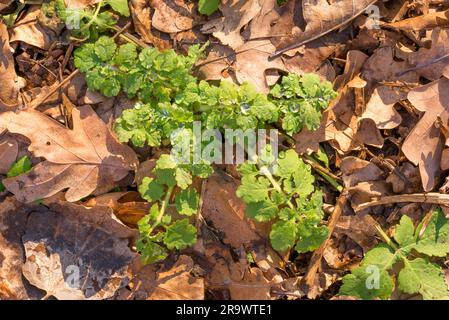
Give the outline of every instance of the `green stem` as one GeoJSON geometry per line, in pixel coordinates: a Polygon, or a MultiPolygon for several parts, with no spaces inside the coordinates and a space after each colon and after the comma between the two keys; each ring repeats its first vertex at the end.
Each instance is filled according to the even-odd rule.
{"type": "MultiPolygon", "coordinates": [[[[266,166],[263,166],[259,168],[261,173],[262,174],[267,177],[267,178],[271,183],[275,189],[277,191],[281,194],[286,195],[279,184],[275,179],[269,170],[266,166]]],[[[290,200],[288,200],[287,205],[292,209],[294,209],[294,207],[290,200]]]]}
{"type": "Polygon", "coordinates": [[[399,250],[399,248],[394,242],[384,231],[380,225],[375,221],[374,222],[374,227],[383,239],[385,243],[395,250],[395,251],[399,250]]]}
{"type": "Polygon", "coordinates": [[[174,189],[174,187],[169,187],[167,191],[163,201],[158,215],[155,222],[151,227],[148,233],[148,236],[150,236],[153,231],[161,222],[162,218],[165,213],[166,208],[168,207],[171,196],[174,189]]]}
{"type": "Polygon", "coordinates": [[[88,28],[93,24],[97,17],[101,9],[103,0],[100,0],[97,5],[97,7],[91,19],[84,27],[84,29],[88,28]]]}

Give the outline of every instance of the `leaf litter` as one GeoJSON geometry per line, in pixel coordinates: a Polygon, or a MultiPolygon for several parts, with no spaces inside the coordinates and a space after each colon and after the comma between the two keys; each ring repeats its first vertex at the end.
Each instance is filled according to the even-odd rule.
{"type": "MultiPolygon", "coordinates": [[[[0,182],[0,298],[5,299],[318,299],[448,299],[449,293],[445,279],[449,225],[446,218],[449,144],[448,88],[449,84],[448,5],[446,1],[325,1],[225,0],[212,2],[175,0],[133,1],[57,1],[47,5],[29,4],[13,7],[13,1],[0,3],[0,182]],[[302,99],[311,92],[287,93],[291,74],[298,75],[298,87],[309,81],[329,80],[337,94],[305,124],[298,124],[298,118],[273,118],[270,125],[287,131],[281,138],[282,147],[295,149],[299,157],[292,172],[281,171],[266,179],[245,168],[218,164],[214,174],[201,168],[174,167],[167,159],[170,132],[178,128],[166,122],[158,144],[153,142],[156,134],[149,125],[156,115],[133,113],[140,101],[162,101],[171,105],[190,103],[197,117],[195,101],[217,94],[213,85],[219,84],[222,93],[238,89],[268,103],[251,121],[268,121],[279,99],[302,99]],[[192,70],[189,88],[199,88],[194,97],[185,94],[182,81],[175,94],[153,86],[150,96],[144,96],[146,84],[164,80],[114,79],[135,72],[130,56],[144,64],[150,46],[165,52],[167,58],[186,54],[195,44],[206,45],[197,52],[190,51],[192,70]],[[88,43],[101,43],[85,63],[104,78],[96,78],[79,70],[73,56],[88,43]],[[301,165],[310,166],[311,186],[320,192],[321,202],[295,186],[301,165]],[[364,285],[370,265],[380,268],[380,288],[370,291],[364,285]],[[71,29],[66,10],[85,13],[79,33],[71,29]],[[81,285],[70,286],[67,270],[75,266],[81,285]],[[100,36],[111,36],[118,45],[111,48],[100,36]],[[144,255],[158,259],[148,265],[140,256],[144,255]],[[304,212],[300,220],[288,208],[304,212]],[[98,59],[109,64],[98,70],[98,59]],[[259,96],[245,87],[249,81],[259,96]],[[133,138],[123,139],[124,132],[132,132],[133,138]],[[326,229],[327,233],[319,236],[313,232],[326,229]],[[133,130],[138,122],[145,130],[133,130]],[[282,193],[295,195],[288,201],[282,193]],[[306,78],[312,71],[318,78],[306,78]],[[183,190],[191,185],[195,191],[183,190]]],[[[233,113],[242,114],[225,125],[247,125],[246,106],[240,105],[228,113],[207,113],[208,121],[221,121],[233,113]]],[[[169,112],[185,123],[190,115],[181,108],[169,112]]],[[[289,114],[293,106],[278,104],[282,114],[289,114]]],[[[144,68],[157,70],[157,63],[144,68]]]]}

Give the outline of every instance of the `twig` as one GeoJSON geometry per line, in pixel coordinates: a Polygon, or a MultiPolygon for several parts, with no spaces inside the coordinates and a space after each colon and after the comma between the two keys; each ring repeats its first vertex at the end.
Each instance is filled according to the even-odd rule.
{"type": "Polygon", "coordinates": [[[334,229],[343,211],[343,208],[347,201],[347,191],[343,191],[338,199],[333,212],[329,220],[328,227],[329,233],[327,238],[321,245],[318,249],[314,251],[308,269],[304,278],[305,282],[310,289],[314,284],[316,274],[320,266],[321,259],[330,239],[334,229]]]}
{"type": "Polygon", "coordinates": [[[391,204],[396,203],[410,202],[415,203],[428,203],[449,206],[449,194],[431,193],[423,193],[421,194],[408,194],[388,196],[378,198],[374,198],[371,202],[364,203],[357,206],[354,210],[357,212],[370,207],[381,205],[391,204]]]}

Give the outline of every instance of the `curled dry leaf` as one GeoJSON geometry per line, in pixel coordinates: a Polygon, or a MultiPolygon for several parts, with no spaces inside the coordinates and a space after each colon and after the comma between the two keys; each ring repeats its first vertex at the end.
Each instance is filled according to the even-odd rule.
{"type": "Polygon", "coordinates": [[[138,221],[146,215],[150,211],[151,204],[143,200],[138,192],[132,191],[126,192],[115,192],[102,195],[89,199],[84,205],[88,207],[104,206],[112,209],[119,220],[129,226],[136,227],[138,221]]]}
{"type": "MultiPolygon", "coordinates": [[[[66,193],[66,200],[74,202],[93,193],[99,193],[107,191],[128,174],[130,170],[135,170],[138,162],[137,157],[133,150],[127,146],[119,143],[113,135],[109,127],[102,120],[101,121],[89,105],[77,108],[72,105],[73,130],[69,129],[52,119],[39,112],[31,110],[17,113],[7,112],[0,115],[0,126],[6,127],[9,132],[20,134],[28,138],[31,142],[29,149],[37,157],[42,157],[47,160],[36,165],[29,173],[4,180],[4,186],[22,202],[29,202],[48,197],[64,189],[68,189],[66,193]]],[[[67,98],[64,98],[66,104],[71,105],[67,98]]]]}
{"type": "MultiPolygon", "coordinates": [[[[1,81],[0,92],[0,111],[9,109],[17,107],[19,102],[19,94],[20,84],[19,79],[16,73],[14,65],[14,59],[11,48],[9,44],[10,41],[7,28],[5,24],[0,20],[0,77],[1,81]]],[[[0,125],[0,133],[2,127],[0,125]]]]}
{"type": "Polygon", "coordinates": [[[51,44],[54,40],[48,32],[39,24],[38,20],[41,10],[39,5],[32,5],[22,17],[21,19],[16,22],[16,26],[11,29],[11,35],[10,42],[20,41],[28,44],[45,50],[49,49],[51,44]]]}
{"type": "Polygon", "coordinates": [[[419,31],[425,29],[429,29],[439,27],[449,27],[449,10],[444,11],[434,12],[425,14],[415,17],[406,19],[392,23],[384,23],[383,26],[392,28],[400,30],[411,31],[419,31]]]}
{"type": "Polygon", "coordinates": [[[224,17],[222,17],[209,21],[202,27],[202,31],[206,33],[211,33],[220,40],[223,45],[227,45],[235,50],[239,49],[244,43],[244,40],[241,34],[241,29],[245,26],[260,12],[262,7],[259,0],[223,0],[219,7],[224,17]]]}
{"type": "Polygon", "coordinates": [[[442,160],[442,153],[444,145],[444,137],[440,134],[440,130],[436,125],[437,116],[440,117],[443,123],[447,123],[449,119],[449,79],[443,77],[439,80],[413,89],[408,95],[408,99],[413,105],[418,110],[425,113],[417,124],[412,130],[406,139],[402,147],[402,150],[407,158],[414,164],[419,166],[420,173],[424,191],[431,191],[434,187],[441,174],[440,164],[442,160]]]}

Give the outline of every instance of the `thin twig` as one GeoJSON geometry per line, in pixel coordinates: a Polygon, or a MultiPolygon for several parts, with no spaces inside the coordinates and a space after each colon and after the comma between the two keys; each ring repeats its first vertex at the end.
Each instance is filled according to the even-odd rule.
{"type": "Polygon", "coordinates": [[[327,238],[321,245],[317,250],[315,250],[311,258],[308,269],[304,278],[305,282],[310,289],[314,284],[316,274],[320,266],[321,259],[330,239],[334,229],[343,211],[343,208],[347,201],[347,192],[343,191],[338,199],[333,212],[329,220],[328,227],[329,232],[327,238]]]}
{"type": "Polygon", "coordinates": [[[408,194],[388,196],[378,198],[374,198],[371,202],[364,203],[357,206],[354,210],[357,212],[370,207],[389,204],[409,202],[416,203],[428,203],[449,206],[449,194],[431,193],[423,193],[421,194],[408,194]]]}

